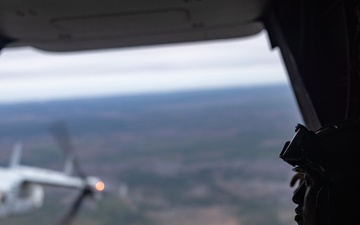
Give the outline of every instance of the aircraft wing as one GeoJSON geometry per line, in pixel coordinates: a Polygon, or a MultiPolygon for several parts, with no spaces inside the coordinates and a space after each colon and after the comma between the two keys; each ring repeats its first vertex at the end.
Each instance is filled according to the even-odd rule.
{"type": "Polygon", "coordinates": [[[44,185],[51,186],[58,186],[70,188],[75,188],[79,189],[83,187],[84,187],[85,183],[84,183],[83,179],[80,178],[75,176],[70,176],[62,172],[61,172],[39,168],[23,166],[17,166],[13,168],[10,168],[12,173],[15,174],[19,174],[24,182],[26,182],[44,185]]]}
{"type": "Polygon", "coordinates": [[[354,1],[336,0],[321,1],[303,0],[195,0],[158,0],[154,1],[142,0],[137,1],[123,0],[118,1],[110,0],[97,1],[67,0],[52,2],[45,0],[2,0],[0,4],[0,43],[2,47],[30,46],[47,51],[73,51],[148,45],[245,37],[255,34],[265,29],[273,46],[280,48],[298,104],[306,125],[312,129],[316,129],[328,123],[346,118],[358,119],[360,111],[359,67],[359,49],[358,8],[354,1]]]}

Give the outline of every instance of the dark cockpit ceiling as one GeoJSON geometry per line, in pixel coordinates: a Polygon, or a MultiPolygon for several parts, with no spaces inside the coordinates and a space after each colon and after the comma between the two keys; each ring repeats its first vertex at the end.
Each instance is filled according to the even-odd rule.
{"type": "Polygon", "coordinates": [[[48,51],[74,51],[159,44],[222,39],[241,37],[255,34],[263,30],[263,25],[259,18],[261,18],[268,5],[268,0],[157,0],[153,1],[145,0],[132,1],[128,0],[117,1],[113,0],[92,1],[82,0],[64,0],[60,1],[48,0],[2,0],[0,4],[0,34],[2,38],[2,44],[8,47],[19,46],[29,46],[48,51]]]}

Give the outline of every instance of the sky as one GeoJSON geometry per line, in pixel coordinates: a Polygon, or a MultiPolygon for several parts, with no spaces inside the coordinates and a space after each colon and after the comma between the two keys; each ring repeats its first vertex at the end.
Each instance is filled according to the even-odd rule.
{"type": "Polygon", "coordinates": [[[278,50],[270,48],[268,38],[264,32],[252,37],[219,41],[212,41],[182,44],[163,45],[95,51],[84,51],[72,53],[54,53],[36,50],[29,47],[3,49],[0,56],[0,103],[18,103],[30,101],[48,101],[56,99],[64,99],[118,95],[122,95],[207,89],[226,88],[275,84],[287,84],[288,80],[278,50]]]}

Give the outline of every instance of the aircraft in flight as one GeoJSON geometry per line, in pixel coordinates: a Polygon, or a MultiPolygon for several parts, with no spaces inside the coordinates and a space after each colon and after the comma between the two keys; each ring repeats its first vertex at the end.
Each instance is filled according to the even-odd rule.
{"type": "Polygon", "coordinates": [[[52,186],[76,189],[80,190],[80,193],[71,206],[69,212],[63,216],[61,224],[69,224],[75,215],[85,197],[91,197],[97,200],[101,198],[106,185],[100,178],[93,176],[86,176],[80,169],[77,163],[76,159],[70,146],[62,123],[54,124],[52,131],[66,153],[66,158],[63,171],[59,171],[36,167],[23,165],[21,164],[22,142],[17,142],[14,146],[8,167],[4,167],[0,168],[0,176],[3,180],[0,184],[0,218],[4,218],[13,216],[17,216],[31,213],[43,206],[44,197],[44,191],[43,186],[52,186]]]}

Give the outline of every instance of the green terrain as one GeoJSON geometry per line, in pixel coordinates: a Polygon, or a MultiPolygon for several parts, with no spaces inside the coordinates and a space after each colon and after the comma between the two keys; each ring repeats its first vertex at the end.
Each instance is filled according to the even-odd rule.
{"type": "MultiPolygon", "coordinates": [[[[151,95],[127,96],[106,98],[5,105],[0,105],[0,133],[1,165],[6,166],[13,145],[18,139],[24,144],[23,164],[61,170],[63,162],[63,154],[48,131],[50,125],[56,121],[63,121],[67,124],[73,144],[82,167],[88,174],[101,177],[106,183],[108,192],[99,202],[85,201],[73,225],[115,225],[119,224],[134,225],[287,225],[293,221],[295,205],[291,201],[291,190],[288,185],[292,169],[277,157],[285,142],[293,136],[295,125],[302,122],[289,87],[285,86],[269,86],[263,87],[199,91],[151,95]]],[[[2,224],[55,224],[77,195],[77,191],[49,187],[45,189],[45,206],[32,214],[16,218],[4,219],[2,224]]]]}

